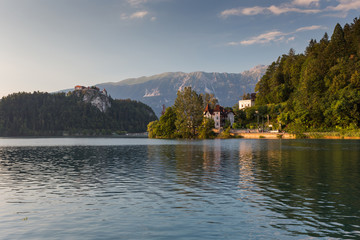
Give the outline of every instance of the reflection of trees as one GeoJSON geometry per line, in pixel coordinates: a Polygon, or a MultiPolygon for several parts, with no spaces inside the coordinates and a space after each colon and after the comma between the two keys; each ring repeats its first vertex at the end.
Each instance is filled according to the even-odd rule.
{"type": "Polygon", "coordinates": [[[290,140],[215,140],[180,142],[168,145],[93,147],[40,147],[18,148],[0,148],[0,165],[1,187],[12,189],[12,197],[61,196],[63,201],[85,198],[87,202],[98,201],[102,199],[106,202],[109,195],[121,200],[122,198],[135,205],[147,200],[154,203],[152,207],[164,208],[155,203],[171,202],[165,210],[170,210],[173,206],[196,210],[210,205],[217,212],[221,212],[223,207],[236,211],[239,206],[243,208],[252,207],[257,216],[270,218],[269,224],[297,236],[302,234],[317,237],[356,238],[359,230],[360,202],[360,168],[358,142],[354,141],[290,140]],[[215,203],[232,200],[234,205],[221,205],[215,203]],[[39,194],[31,194],[30,191],[37,191],[39,194]],[[100,198],[92,198],[93,195],[100,198]]]}
{"type": "Polygon", "coordinates": [[[296,234],[308,234],[315,237],[321,237],[325,236],[355,238],[352,232],[358,231],[360,227],[353,222],[359,222],[360,208],[360,188],[358,183],[360,176],[359,152],[355,145],[351,146],[345,142],[313,141],[282,141],[280,146],[278,141],[262,141],[262,150],[252,152],[255,166],[252,170],[255,177],[254,183],[261,189],[257,190],[263,195],[270,198],[267,204],[269,209],[290,219],[302,222],[301,226],[291,221],[283,224],[274,225],[274,227],[285,229],[296,234]]]}
{"type": "Polygon", "coordinates": [[[205,140],[203,141],[188,141],[180,142],[183,144],[156,146],[148,146],[148,161],[153,162],[157,162],[162,169],[162,171],[166,178],[172,178],[179,184],[194,188],[208,188],[207,184],[215,183],[220,180],[221,177],[233,178],[233,176],[238,176],[237,169],[232,166],[237,164],[231,159],[236,159],[238,155],[236,151],[224,149],[224,146],[227,140],[205,140]],[[236,170],[236,174],[226,174],[227,172],[235,170],[236,170]],[[224,159],[228,162],[223,162],[224,159]]]}
{"type": "MultiPolygon", "coordinates": [[[[75,194],[84,195],[92,193],[85,190],[100,188],[101,189],[113,179],[121,177],[124,178],[135,176],[135,173],[142,163],[130,157],[134,149],[128,146],[116,147],[102,147],[80,146],[78,147],[36,147],[4,148],[0,149],[0,170],[3,177],[7,177],[7,184],[22,187],[27,186],[49,194],[67,196],[75,194]]],[[[146,148],[136,150],[138,154],[146,155],[146,148]]]]}

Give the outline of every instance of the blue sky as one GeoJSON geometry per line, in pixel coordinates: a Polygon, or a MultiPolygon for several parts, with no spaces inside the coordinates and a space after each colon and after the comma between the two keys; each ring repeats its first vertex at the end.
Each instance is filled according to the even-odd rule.
{"type": "Polygon", "coordinates": [[[0,96],[20,91],[54,91],[72,87],[78,84],[91,85],[98,83],[119,81],[124,79],[175,71],[189,72],[196,71],[239,73],[260,64],[269,64],[293,47],[297,53],[303,52],[311,38],[320,39],[327,31],[330,36],[336,23],[344,24],[352,22],[354,18],[360,16],[360,0],[278,0],[274,1],[254,0],[75,0],[0,0],[0,77],[1,81],[0,96]]]}

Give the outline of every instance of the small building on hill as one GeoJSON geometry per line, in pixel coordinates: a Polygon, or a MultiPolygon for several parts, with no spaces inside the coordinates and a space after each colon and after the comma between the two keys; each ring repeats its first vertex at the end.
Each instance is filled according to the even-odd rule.
{"type": "Polygon", "coordinates": [[[214,109],[211,109],[209,105],[208,103],[204,111],[204,117],[208,118],[213,119],[215,123],[214,128],[219,129],[224,126],[227,119],[229,121],[231,126],[233,125],[234,121],[234,112],[233,114],[232,110],[227,110],[220,106],[221,105],[216,105],[214,109]]]}
{"type": "Polygon", "coordinates": [[[86,87],[80,85],[76,85],[78,86],[75,86],[75,90],[82,90],[86,88],[86,87]]]}
{"type": "Polygon", "coordinates": [[[104,88],[101,92],[103,95],[107,96],[107,90],[104,88]]]}
{"type": "Polygon", "coordinates": [[[239,101],[239,110],[245,109],[246,108],[255,106],[256,93],[252,93],[247,95],[249,96],[245,99],[239,101]]]}

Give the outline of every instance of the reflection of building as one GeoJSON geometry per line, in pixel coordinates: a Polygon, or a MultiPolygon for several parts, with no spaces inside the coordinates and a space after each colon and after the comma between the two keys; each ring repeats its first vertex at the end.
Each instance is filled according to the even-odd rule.
{"type": "Polygon", "coordinates": [[[209,118],[214,120],[215,124],[215,126],[214,127],[218,129],[224,126],[227,119],[229,121],[231,126],[233,125],[234,121],[234,112],[233,114],[232,110],[227,110],[220,106],[221,105],[216,105],[215,109],[211,109],[209,105],[208,103],[204,111],[204,117],[209,118]]]}
{"type": "Polygon", "coordinates": [[[244,109],[248,107],[252,107],[255,106],[256,93],[250,93],[252,94],[248,94],[249,98],[250,99],[244,99],[239,101],[239,110],[244,109]]]}
{"type": "MultiPolygon", "coordinates": [[[[240,141],[239,148],[239,188],[245,191],[249,190],[253,188],[253,183],[255,178],[254,175],[255,170],[254,155],[253,142],[249,141],[240,141]]],[[[247,197],[246,193],[245,195],[245,199],[247,197]]]]}
{"type": "Polygon", "coordinates": [[[213,140],[211,145],[205,142],[204,141],[203,148],[203,168],[208,171],[211,172],[216,172],[220,169],[221,165],[221,141],[217,141],[215,140],[214,142],[213,140]]]}

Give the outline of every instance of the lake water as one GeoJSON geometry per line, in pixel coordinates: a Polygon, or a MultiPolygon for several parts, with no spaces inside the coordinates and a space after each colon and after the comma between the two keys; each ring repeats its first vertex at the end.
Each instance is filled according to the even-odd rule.
{"type": "Polygon", "coordinates": [[[104,139],[98,138],[0,139],[0,239],[286,239],[360,239],[360,141],[344,140],[250,140],[243,139],[191,141],[137,139],[104,139]]]}

